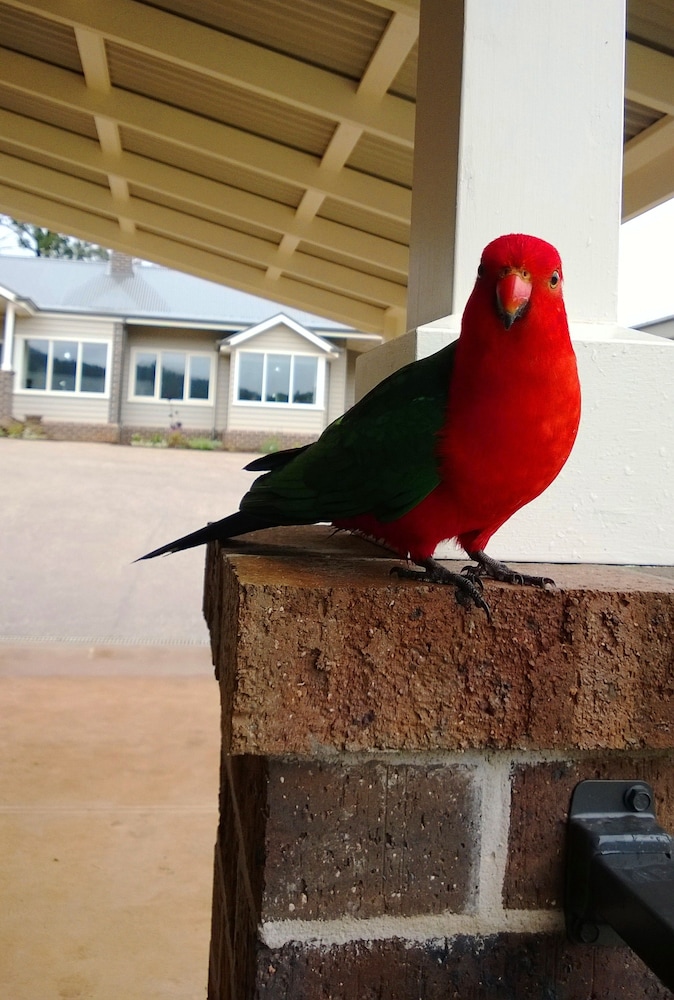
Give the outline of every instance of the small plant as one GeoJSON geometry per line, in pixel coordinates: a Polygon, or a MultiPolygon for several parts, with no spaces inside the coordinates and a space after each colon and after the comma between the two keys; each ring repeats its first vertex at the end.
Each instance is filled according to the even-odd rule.
{"type": "Polygon", "coordinates": [[[280,441],[274,436],[264,439],[260,447],[261,454],[271,454],[280,450],[280,441]]]}
{"type": "Polygon", "coordinates": [[[166,446],[170,448],[186,448],[189,444],[189,438],[179,430],[173,429],[168,434],[166,438],[166,446]]]}
{"type": "Polygon", "coordinates": [[[23,422],[16,420],[12,420],[5,429],[8,437],[18,439],[23,437],[25,429],[25,425],[23,422]]]}
{"type": "Polygon", "coordinates": [[[221,450],[223,445],[220,441],[204,437],[194,437],[187,440],[187,447],[191,449],[204,451],[221,450]]]}

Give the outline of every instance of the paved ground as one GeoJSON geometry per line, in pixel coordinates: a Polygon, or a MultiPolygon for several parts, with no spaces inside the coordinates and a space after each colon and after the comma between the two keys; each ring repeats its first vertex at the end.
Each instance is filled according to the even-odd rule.
{"type": "Polygon", "coordinates": [[[123,447],[99,444],[0,439],[0,507],[3,538],[0,557],[0,633],[3,637],[81,639],[97,643],[207,643],[207,633],[201,614],[204,548],[133,566],[133,560],[148,550],[234,510],[255,475],[241,471],[250,456],[229,453],[123,447]]]}
{"type": "Polygon", "coordinates": [[[0,439],[0,638],[0,897],[0,979],[3,995],[18,1000],[53,997],[68,1000],[195,1000],[206,992],[219,760],[219,701],[201,611],[204,549],[133,566],[132,561],[149,549],[233,510],[253,476],[240,471],[248,456],[82,444],[0,439]]]}
{"type": "MultiPolygon", "coordinates": [[[[0,995],[8,1000],[198,1000],[206,996],[219,759],[219,708],[216,682],[209,676],[37,676],[0,675],[0,982],[0,995]]],[[[117,669],[114,657],[106,663],[111,674],[117,669]]],[[[146,658],[151,659],[155,650],[146,647],[146,658]]]]}

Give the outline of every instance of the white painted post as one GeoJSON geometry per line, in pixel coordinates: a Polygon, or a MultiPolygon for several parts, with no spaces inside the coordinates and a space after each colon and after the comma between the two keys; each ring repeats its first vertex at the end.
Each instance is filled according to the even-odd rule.
{"type": "MultiPolygon", "coordinates": [[[[617,328],[618,244],[621,204],[625,8],[622,0],[568,0],[560,5],[531,0],[464,0],[463,4],[421,0],[421,16],[408,318],[410,333],[363,356],[356,371],[358,396],[400,365],[428,355],[455,337],[483,247],[496,236],[510,232],[532,233],[556,245],[564,262],[565,294],[583,385],[583,414],[578,443],[558,482],[499,531],[488,549],[493,556],[515,560],[674,563],[674,343],[617,328]]],[[[437,553],[449,557],[456,553],[452,546],[437,553]]]]}
{"type": "Polygon", "coordinates": [[[6,301],[6,307],[4,325],[3,356],[1,370],[10,372],[13,371],[14,341],[15,319],[15,304],[10,301],[6,301]]]}

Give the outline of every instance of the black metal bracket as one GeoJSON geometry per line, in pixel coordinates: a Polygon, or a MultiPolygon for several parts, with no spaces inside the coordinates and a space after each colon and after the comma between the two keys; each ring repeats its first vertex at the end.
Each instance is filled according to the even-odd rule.
{"type": "Polygon", "coordinates": [[[567,934],[572,941],[600,945],[629,945],[668,988],[674,990],[674,840],[656,821],[653,790],[647,783],[639,781],[586,780],[575,787],[568,817],[565,904],[567,934]]]}

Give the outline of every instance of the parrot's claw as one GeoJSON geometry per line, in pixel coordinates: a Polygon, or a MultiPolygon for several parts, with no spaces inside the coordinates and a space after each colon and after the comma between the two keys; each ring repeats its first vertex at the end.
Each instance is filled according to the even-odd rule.
{"type": "Polygon", "coordinates": [[[452,572],[434,559],[427,559],[420,563],[420,569],[415,569],[408,567],[396,566],[391,569],[391,574],[407,579],[411,579],[429,583],[454,586],[457,602],[465,607],[476,606],[484,611],[490,624],[492,620],[490,608],[482,596],[483,585],[480,579],[452,572]]]}
{"type": "Polygon", "coordinates": [[[468,552],[469,558],[474,559],[477,565],[469,565],[462,568],[462,575],[473,581],[477,581],[483,576],[501,582],[522,586],[532,586],[542,588],[549,586],[556,586],[553,579],[546,577],[523,574],[513,570],[504,563],[488,556],[481,550],[468,552]]]}

